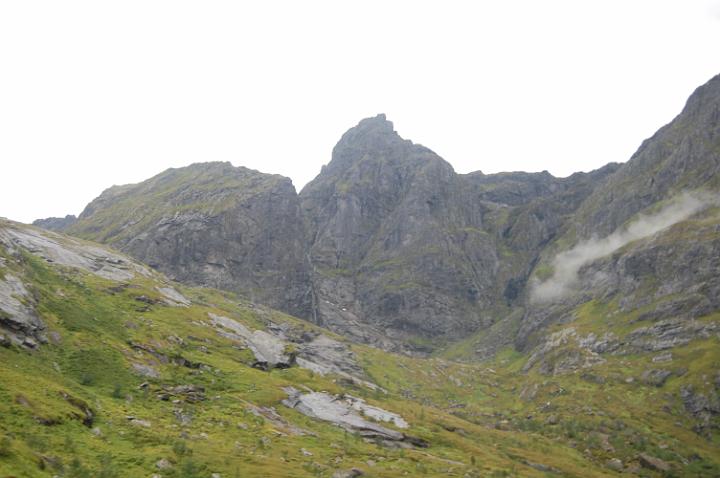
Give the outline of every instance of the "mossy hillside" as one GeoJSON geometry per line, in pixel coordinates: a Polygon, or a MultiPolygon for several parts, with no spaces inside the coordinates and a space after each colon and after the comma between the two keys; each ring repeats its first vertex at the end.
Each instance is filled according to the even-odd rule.
{"type": "MultiPolygon", "coordinates": [[[[714,335],[700,335],[686,345],[672,348],[670,362],[657,362],[653,360],[664,352],[607,353],[599,355],[603,361],[596,365],[560,375],[542,375],[536,366],[523,374],[527,356],[509,348],[484,363],[485,369],[468,368],[485,387],[472,387],[473,376],[449,368],[442,373],[432,373],[429,382],[414,385],[405,383],[400,373],[388,376],[387,385],[398,383],[421,401],[443,407],[467,420],[514,430],[527,430],[585,451],[585,455],[601,463],[617,457],[627,464],[636,463],[639,453],[646,453],[674,463],[672,476],[713,476],[720,472],[718,417],[713,418],[709,428],[688,413],[682,398],[683,390],[690,386],[697,393],[711,398],[717,394],[717,372],[720,368],[720,339],[714,335]],[[643,378],[647,372],[658,369],[671,372],[669,378],[658,387],[643,378]],[[457,384],[461,382],[465,387],[447,387],[447,381],[457,384]],[[485,394],[474,394],[484,388],[485,394]]],[[[589,301],[576,308],[573,322],[554,325],[547,330],[548,335],[570,327],[581,337],[611,333],[622,342],[632,331],[655,324],[648,319],[640,320],[641,314],[656,309],[667,297],[661,297],[638,309],[623,312],[615,299],[589,301]]],[[[476,354],[477,336],[449,347],[442,355],[467,361],[476,354]]],[[[572,341],[546,354],[545,361],[562,360],[578,351],[577,341],[572,341]]],[[[700,324],[720,324],[720,314],[714,313],[697,319],[700,324]]],[[[418,375],[404,373],[405,377],[418,375]]]]}
{"type": "MultiPolygon", "coordinates": [[[[207,289],[177,288],[195,303],[190,307],[170,307],[161,303],[152,278],[143,278],[119,284],[71,269],[57,267],[28,254],[6,266],[30,286],[40,314],[55,337],[35,351],[17,348],[0,348],[0,430],[0,470],[7,476],[148,476],[157,471],[164,476],[209,476],[210,472],[228,476],[330,476],[334,470],[357,466],[374,476],[437,475],[462,476],[544,476],[526,463],[545,463],[572,476],[606,476],[606,471],[583,472],[593,465],[568,446],[522,432],[492,430],[453,415],[443,404],[468,396],[484,396],[481,382],[467,379],[474,392],[447,382],[447,390],[434,389],[435,405],[404,394],[397,384],[416,384],[421,370],[434,362],[402,358],[365,347],[354,348],[370,377],[382,382],[389,390],[388,394],[349,386],[298,368],[265,372],[251,367],[252,357],[247,350],[237,350],[230,341],[219,336],[209,325],[208,312],[226,315],[256,329],[271,320],[309,328],[313,326],[276,312],[243,302],[231,294],[207,289]],[[430,442],[429,449],[395,450],[366,442],[329,424],[308,418],[279,404],[287,385],[363,396],[371,403],[402,414],[411,424],[411,433],[430,442]],[[197,403],[162,401],[156,395],[164,387],[189,384],[205,387],[206,400],[197,403]],[[311,433],[299,437],[250,412],[251,405],[273,407],[290,423],[311,433]],[[397,373],[408,363],[407,377],[393,376],[394,387],[387,384],[377,368],[397,373]],[[150,365],[160,374],[157,378],[138,376],[132,364],[150,365]],[[175,356],[202,366],[194,368],[172,363],[175,356]],[[163,458],[171,462],[171,469],[159,471],[155,464],[163,458]],[[92,410],[92,423],[88,423],[83,407],[92,410]],[[177,416],[189,417],[190,423],[183,424],[177,416]],[[161,357],[143,350],[156,350],[161,357]]],[[[476,373],[464,371],[462,377],[476,373]]]]}
{"type": "MultiPolygon", "coordinates": [[[[681,387],[692,384],[698,392],[709,393],[719,363],[717,338],[711,337],[673,349],[672,376],[660,387],[647,386],[639,379],[647,368],[657,368],[650,353],[627,356],[604,355],[605,363],[567,375],[545,376],[535,369],[522,373],[528,356],[507,348],[485,363],[457,363],[439,357],[424,359],[393,355],[358,344],[352,347],[369,379],[386,389],[387,393],[352,386],[334,377],[324,377],[296,367],[266,372],[252,368],[252,353],[239,349],[209,326],[208,312],[224,315],[254,328],[263,328],[270,321],[313,330],[310,324],[242,300],[232,294],[211,289],[176,287],[194,303],[190,308],[164,306],[155,275],[120,283],[52,264],[29,254],[17,259],[8,255],[4,268],[27,283],[38,310],[51,331],[61,335],[35,351],[0,347],[0,471],[17,476],[148,476],[157,472],[165,476],[318,476],[331,476],[334,470],[359,467],[370,476],[545,476],[551,469],[567,476],[613,476],[606,462],[615,457],[632,467],[639,453],[648,453],[670,462],[676,476],[711,476],[718,473],[717,434],[697,434],[696,421],[686,412],[679,395],[681,387]],[[361,396],[372,404],[401,414],[411,424],[410,433],[429,442],[428,449],[395,450],[368,443],[331,425],[311,419],[280,405],[285,385],[361,396]],[[206,400],[196,403],[164,401],[157,398],[164,387],[190,384],[205,387],[206,400]],[[315,435],[297,436],[251,412],[252,405],[272,407],[290,423],[315,435]],[[132,365],[152,366],[160,375],[156,378],[138,376],[132,365]],[[170,470],[157,470],[156,463],[165,458],[173,464],[170,470]],[[93,411],[92,425],[86,427],[85,405],[93,411]],[[131,421],[128,417],[149,422],[149,428],[131,421]],[[196,365],[180,366],[174,357],[196,365]]],[[[619,312],[614,302],[595,301],[578,308],[573,326],[583,335],[604,329],[622,335],[645,324],[634,313],[619,312]]],[[[637,473],[654,476],[650,470],[637,473]]]]}

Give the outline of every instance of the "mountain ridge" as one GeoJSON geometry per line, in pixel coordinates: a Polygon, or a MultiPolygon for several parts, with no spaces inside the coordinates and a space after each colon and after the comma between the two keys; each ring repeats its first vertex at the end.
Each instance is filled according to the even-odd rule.
{"type": "MultiPolygon", "coordinates": [[[[682,112],[643,144],[626,164],[611,163],[594,171],[557,178],[546,172],[456,173],[451,165],[428,148],[401,137],[384,114],[364,119],[347,131],[333,148],[331,161],[299,192],[282,176],[246,171],[226,163],[206,163],[167,171],[146,182],[104,193],[65,231],[112,244],[182,280],[225,288],[239,292],[363,342],[410,353],[426,353],[512,317],[528,315],[528,281],[543,275],[552,255],[592,234],[607,235],[642,211],[684,189],[715,186],[719,161],[716,153],[720,76],[716,76],[692,94],[682,112]],[[262,201],[280,201],[284,208],[265,207],[261,217],[226,227],[220,235],[227,242],[236,240],[250,224],[274,238],[270,247],[258,249],[255,244],[238,244],[233,254],[266,260],[282,251],[285,259],[266,277],[258,261],[254,268],[234,268],[226,263],[224,246],[198,232],[182,234],[192,221],[216,221],[226,213],[218,206],[208,208],[200,199],[205,194],[212,205],[221,204],[223,195],[255,197],[262,201]],[[112,215],[122,201],[117,196],[146,191],[140,214],[159,222],[144,229],[117,224],[98,233],[103,213],[112,215]],[[168,210],[150,215],[143,208],[153,208],[158,180],[185,174],[184,197],[167,196],[168,210]],[[242,171],[264,183],[283,182],[284,191],[263,195],[241,183],[220,187],[225,177],[242,171]],[[155,257],[162,222],[171,220],[184,210],[170,255],[155,257]],[[289,229],[278,229],[278,224],[293,224],[289,229]]],[[[235,208],[230,215],[246,210],[247,204],[235,208]]]]}

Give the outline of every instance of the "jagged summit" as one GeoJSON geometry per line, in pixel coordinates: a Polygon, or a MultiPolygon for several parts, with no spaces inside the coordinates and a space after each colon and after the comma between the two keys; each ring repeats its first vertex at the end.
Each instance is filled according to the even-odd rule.
{"type": "Polygon", "coordinates": [[[380,137],[389,140],[392,138],[399,139],[400,137],[394,129],[394,123],[386,119],[386,114],[379,114],[375,116],[363,119],[355,126],[349,129],[342,137],[338,144],[339,145],[349,144],[371,138],[376,138],[380,137]]]}
{"type": "Polygon", "coordinates": [[[333,149],[331,162],[323,170],[326,174],[346,169],[369,155],[375,155],[399,148],[406,149],[411,146],[412,142],[403,139],[394,129],[393,123],[387,120],[385,114],[378,114],[377,116],[363,119],[355,126],[349,129],[341,138],[333,149]]]}

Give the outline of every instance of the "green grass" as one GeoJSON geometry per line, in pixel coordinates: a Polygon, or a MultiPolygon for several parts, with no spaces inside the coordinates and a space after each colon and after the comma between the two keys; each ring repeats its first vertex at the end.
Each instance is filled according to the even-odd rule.
{"type": "MultiPolygon", "coordinates": [[[[447,358],[468,358],[479,336],[455,345],[449,353],[425,359],[394,355],[362,345],[351,346],[368,378],[388,391],[374,391],[296,368],[266,372],[252,368],[252,354],[238,349],[209,326],[208,312],[226,315],[252,328],[264,328],[269,320],[309,330],[315,326],[274,311],[248,304],[229,292],[175,286],[194,303],[190,308],[140,302],[137,297],[158,298],[156,277],[134,279],[123,286],[76,270],[52,266],[30,255],[15,260],[0,250],[9,259],[4,269],[27,283],[40,314],[57,339],[33,351],[13,347],[0,349],[0,476],[99,476],[146,477],[158,472],[164,477],[211,476],[331,476],[335,470],[359,467],[372,477],[430,476],[549,476],[527,463],[549,465],[563,476],[617,476],[605,463],[615,456],[632,465],[643,451],[671,462],[676,476],[710,476],[720,473],[717,433],[704,437],[692,431],[696,423],[684,410],[678,394],[681,387],[690,383],[700,392],[711,393],[708,377],[720,367],[720,345],[714,336],[673,350],[672,370],[687,369],[682,376],[673,376],[660,388],[643,385],[637,378],[652,365],[651,354],[605,357],[607,362],[588,371],[604,379],[603,385],[575,374],[553,377],[521,372],[528,357],[507,346],[485,363],[458,363],[447,358]],[[411,424],[408,433],[429,441],[429,448],[401,450],[369,443],[332,425],[305,416],[280,404],[284,386],[363,396],[371,404],[399,413],[411,424]],[[163,386],[190,384],[204,387],[207,399],[197,403],[162,401],[156,395],[163,386]],[[249,412],[250,405],[273,407],[289,423],[310,432],[298,437],[249,412]],[[133,372],[133,363],[155,367],[160,378],[145,378],[133,372]],[[202,365],[197,369],[173,364],[174,356],[202,365]],[[159,471],[155,463],[166,458],[173,468],[159,471]],[[133,424],[127,416],[150,422],[149,428],[133,424]],[[612,453],[601,446],[604,436],[615,449],[612,453]],[[82,406],[92,410],[92,424],[88,424],[82,406]],[[156,355],[137,349],[137,345],[158,351],[156,355]],[[184,425],[177,416],[191,419],[184,425]]],[[[618,314],[616,304],[593,301],[580,307],[574,327],[583,334],[608,328],[621,335],[642,324],[632,324],[633,314],[618,314]]],[[[717,314],[702,320],[718,322],[717,314]]]]}

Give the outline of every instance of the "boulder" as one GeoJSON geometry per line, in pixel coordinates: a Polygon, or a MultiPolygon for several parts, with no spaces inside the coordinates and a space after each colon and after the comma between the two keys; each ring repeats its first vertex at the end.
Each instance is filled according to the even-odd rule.
{"type": "Polygon", "coordinates": [[[640,453],[638,457],[640,464],[645,468],[661,472],[667,472],[671,470],[670,464],[661,459],[652,456],[645,453],[640,453]]]}

